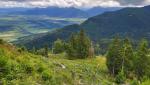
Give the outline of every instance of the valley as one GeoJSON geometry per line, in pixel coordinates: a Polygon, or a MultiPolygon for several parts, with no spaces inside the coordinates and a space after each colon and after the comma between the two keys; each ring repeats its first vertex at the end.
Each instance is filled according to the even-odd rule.
{"type": "Polygon", "coordinates": [[[86,18],[58,18],[41,15],[38,16],[34,15],[11,15],[3,14],[5,15],[0,15],[0,38],[1,38],[8,41],[12,41],[17,40],[17,38],[26,36],[40,33],[44,33],[49,32],[56,29],[62,28],[64,26],[74,24],[79,24],[86,20],[86,18]]]}

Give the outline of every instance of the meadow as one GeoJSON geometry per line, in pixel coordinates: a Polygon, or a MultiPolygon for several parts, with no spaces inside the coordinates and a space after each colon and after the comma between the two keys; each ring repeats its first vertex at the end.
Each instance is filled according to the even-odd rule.
{"type": "MultiPolygon", "coordinates": [[[[106,57],[104,56],[97,56],[94,58],[80,59],[70,60],[67,58],[65,53],[57,54],[53,54],[49,52],[48,57],[47,57],[40,55],[36,55],[29,52],[23,49],[14,47],[13,45],[9,44],[0,44],[0,84],[3,85],[119,85],[115,83],[115,78],[108,73],[108,70],[106,64],[106,57]]],[[[150,81],[150,80],[146,79],[140,84],[137,83],[140,81],[128,79],[125,81],[127,85],[149,85],[150,81]]]]}

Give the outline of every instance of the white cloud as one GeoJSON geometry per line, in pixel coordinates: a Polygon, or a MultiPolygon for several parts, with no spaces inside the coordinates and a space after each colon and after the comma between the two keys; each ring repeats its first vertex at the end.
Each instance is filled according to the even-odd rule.
{"type": "Polygon", "coordinates": [[[72,7],[70,6],[77,7],[91,7],[96,6],[111,7],[127,6],[139,6],[150,5],[150,0],[0,0],[0,7],[43,7],[52,6],[67,7],[72,7]]]}

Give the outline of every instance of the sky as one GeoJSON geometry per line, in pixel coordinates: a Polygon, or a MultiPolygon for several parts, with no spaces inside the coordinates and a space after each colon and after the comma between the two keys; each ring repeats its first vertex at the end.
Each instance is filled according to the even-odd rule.
{"type": "Polygon", "coordinates": [[[0,0],[0,5],[1,9],[3,7],[46,7],[51,6],[66,7],[70,7],[85,8],[89,8],[98,6],[105,7],[139,7],[147,5],[150,5],[150,0],[0,0]]]}

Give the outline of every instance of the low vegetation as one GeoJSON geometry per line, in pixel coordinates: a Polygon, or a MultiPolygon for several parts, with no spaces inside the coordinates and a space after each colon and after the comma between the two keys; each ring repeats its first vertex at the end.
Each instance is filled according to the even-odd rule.
{"type": "Polygon", "coordinates": [[[113,85],[111,84],[118,85],[122,84],[129,85],[149,85],[150,79],[150,64],[149,49],[147,40],[143,39],[136,48],[133,46],[131,40],[127,38],[123,40],[116,36],[110,45],[110,46],[105,56],[95,56],[94,50],[99,53],[100,49],[98,49],[99,45],[96,44],[95,46],[85,33],[83,29],[79,33],[72,35],[68,41],[63,41],[59,39],[54,43],[52,50],[45,44],[43,49],[38,50],[34,48],[34,49],[29,51],[24,47],[16,47],[0,39],[0,84],[5,85],[37,85],[35,84],[44,85],[113,85]]]}
{"type": "Polygon", "coordinates": [[[91,59],[82,59],[72,60],[68,60],[64,53],[60,54],[49,54],[49,57],[47,57],[39,55],[35,55],[30,53],[26,51],[20,51],[20,49],[14,47],[14,46],[7,44],[1,44],[0,47],[0,83],[6,85],[34,85],[38,84],[45,85],[65,85],[63,84],[70,85],[82,85],[80,84],[90,85],[94,84],[95,85],[100,83],[103,84],[108,84],[113,82],[113,79],[107,75],[107,68],[105,62],[106,61],[105,57],[100,56],[100,57],[95,58],[91,59]]]}

